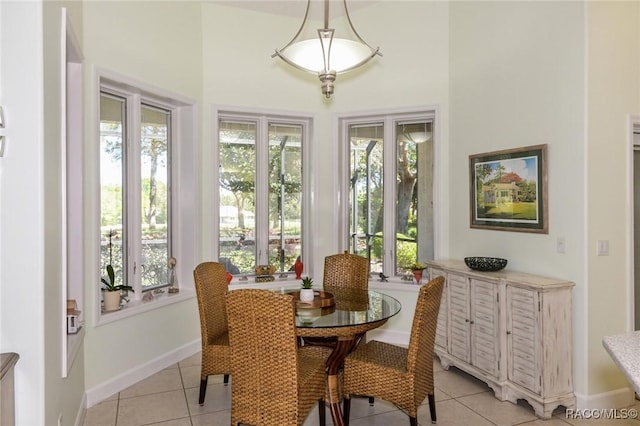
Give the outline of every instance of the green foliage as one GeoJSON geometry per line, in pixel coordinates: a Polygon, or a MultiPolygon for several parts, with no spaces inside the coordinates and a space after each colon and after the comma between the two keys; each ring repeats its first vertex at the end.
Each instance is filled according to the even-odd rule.
{"type": "MultiPolygon", "coordinates": [[[[396,261],[399,268],[407,268],[417,260],[417,244],[415,240],[415,228],[411,228],[409,232],[412,236],[407,236],[403,234],[396,234],[397,241],[396,242],[396,261]]],[[[380,232],[376,234],[376,238],[372,238],[371,242],[372,252],[372,257],[379,259],[382,257],[382,248],[383,242],[382,233],[380,232]]]]}
{"type": "Polygon", "coordinates": [[[115,272],[113,266],[109,263],[106,268],[107,277],[102,277],[101,280],[103,286],[102,290],[111,292],[114,291],[119,291],[123,290],[134,291],[133,287],[126,285],[115,285],[115,272]]]}
{"type": "Polygon", "coordinates": [[[302,283],[301,285],[303,289],[311,289],[313,285],[313,280],[309,277],[308,276],[302,279],[302,283]]]}

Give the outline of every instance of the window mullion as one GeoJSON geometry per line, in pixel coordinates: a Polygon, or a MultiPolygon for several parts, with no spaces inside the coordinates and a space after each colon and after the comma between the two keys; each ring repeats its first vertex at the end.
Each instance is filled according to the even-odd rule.
{"type": "MultiPolygon", "coordinates": [[[[397,196],[396,191],[397,185],[393,184],[385,184],[383,188],[383,203],[384,207],[383,232],[383,248],[384,252],[383,259],[383,271],[385,275],[391,276],[395,275],[395,261],[396,257],[395,248],[396,220],[396,208],[397,196]]],[[[396,157],[397,153],[395,141],[395,128],[393,120],[390,117],[384,120],[384,147],[383,151],[384,171],[383,182],[395,183],[397,180],[396,157]]]]}
{"type": "Polygon", "coordinates": [[[269,263],[268,254],[269,224],[268,199],[269,193],[268,146],[269,142],[268,137],[268,122],[265,117],[261,117],[257,125],[256,144],[256,179],[254,193],[256,204],[256,258],[257,264],[265,265],[269,263]]]}
{"type": "Polygon", "coordinates": [[[138,299],[142,297],[141,275],[144,267],[141,263],[141,199],[140,195],[141,181],[140,161],[141,157],[141,96],[132,94],[129,101],[130,107],[127,113],[128,126],[127,131],[127,177],[126,181],[127,189],[126,205],[125,209],[127,220],[127,231],[128,235],[127,254],[129,260],[127,270],[128,281],[135,291],[133,298],[138,299]]]}

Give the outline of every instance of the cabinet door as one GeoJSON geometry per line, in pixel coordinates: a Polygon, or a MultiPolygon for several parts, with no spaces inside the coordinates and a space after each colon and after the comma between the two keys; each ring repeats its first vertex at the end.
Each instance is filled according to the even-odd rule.
{"type": "Polygon", "coordinates": [[[442,270],[432,269],[430,271],[430,279],[433,279],[439,276],[445,276],[445,285],[443,289],[437,322],[435,342],[435,345],[446,351],[448,339],[447,338],[447,318],[448,314],[447,297],[447,289],[446,274],[442,270]]]}
{"type": "Polygon", "coordinates": [[[499,370],[500,349],[499,338],[499,314],[500,316],[498,293],[498,287],[493,283],[475,279],[470,279],[471,299],[471,346],[472,350],[471,357],[471,361],[474,366],[496,377],[498,376],[499,370]]]}
{"type": "Polygon", "coordinates": [[[507,300],[507,372],[509,380],[522,386],[539,395],[541,386],[538,350],[540,350],[541,344],[537,331],[539,327],[538,321],[539,315],[539,296],[538,292],[519,288],[508,285],[506,290],[507,300]]]}
{"type": "Polygon", "coordinates": [[[468,279],[464,276],[448,273],[447,276],[449,295],[450,332],[449,339],[449,353],[454,356],[468,363],[470,362],[470,304],[469,300],[470,296],[469,285],[468,279]]]}

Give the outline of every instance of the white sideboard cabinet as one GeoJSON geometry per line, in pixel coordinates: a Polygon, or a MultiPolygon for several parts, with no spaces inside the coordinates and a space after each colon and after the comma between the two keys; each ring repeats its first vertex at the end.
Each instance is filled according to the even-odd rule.
{"type": "Polygon", "coordinates": [[[572,282],[506,270],[494,272],[471,271],[461,260],[428,261],[429,277],[444,276],[445,281],[437,327],[435,352],[444,368],[454,366],[487,383],[498,399],[516,403],[518,399],[526,400],[540,418],[550,418],[555,407],[575,408],[576,399],[572,390],[572,282]]]}

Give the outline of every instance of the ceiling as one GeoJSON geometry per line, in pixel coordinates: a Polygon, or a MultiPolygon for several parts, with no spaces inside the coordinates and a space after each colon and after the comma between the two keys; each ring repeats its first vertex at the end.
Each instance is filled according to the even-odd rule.
{"type": "MultiPolygon", "coordinates": [[[[221,4],[234,7],[244,8],[250,10],[286,16],[298,17],[302,18],[305,12],[307,0],[213,0],[208,0],[212,3],[221,4]]],[[[363,7],[379,2],[381,0],[348,0],[347,7],[350,13],[363,7]]],[[[342,12],[343,8],[341,6],[343,0],[330,0],[330,17],[342,12]]],[[[323,0],[311,0],[314,2],[320,2],[323,0]]]]}

